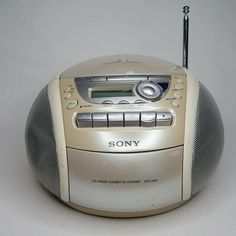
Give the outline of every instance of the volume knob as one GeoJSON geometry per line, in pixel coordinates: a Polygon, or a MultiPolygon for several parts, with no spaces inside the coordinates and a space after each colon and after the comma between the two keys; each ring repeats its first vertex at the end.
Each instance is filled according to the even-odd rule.
{"type": "Polygon", "coordinates": [[[155,84],[152,82],[141,82],[137,85],[136,90],[136,92],[143,98],[147,100],[153,101],[157,100],[161,97],[162,93],[161,87],[159,85],[155,84]]]}

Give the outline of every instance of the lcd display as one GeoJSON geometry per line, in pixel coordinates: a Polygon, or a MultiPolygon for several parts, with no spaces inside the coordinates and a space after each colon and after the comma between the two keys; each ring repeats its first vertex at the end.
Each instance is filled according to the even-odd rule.
{"type": "Polygon", "coordinates": [[[110,91],[106,90],[108,91],[92,91],[91,94],[91,98],[97,98],[114,97],[126,97],[133,96],[132,90],[108,90],[110,91]]]}

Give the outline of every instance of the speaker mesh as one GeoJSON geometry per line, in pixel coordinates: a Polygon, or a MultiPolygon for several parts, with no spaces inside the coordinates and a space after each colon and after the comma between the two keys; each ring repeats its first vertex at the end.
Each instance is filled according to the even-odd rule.
{"type": "Polygon", "coordinates": [[[47,85],[40,93],[33,104],[28,117],[26,125],[25,137],[28,159],[32,167],[37,178],[42,184],[45,187],[51,192],[59,197],[60,193],[60,186],[58,166],[57,159],[56,148],[53,129],[50,106],[48,98],[47,89],[47,85]]]}
{"type": "Polygon", "coordinates": [[[192,174],[192,195],[196,194],[196,193],[202,189],[210,176],[215,169],[218,163],[223,150],[224,140],[224,132],[223,125],[220,113],[218,108],[213,98],[207,89],[200,82],[199,84],[200,88],[199,93],[199,98],[198,102],[197,115],[195,127],[195,134],[193,151],[192,174]]]}

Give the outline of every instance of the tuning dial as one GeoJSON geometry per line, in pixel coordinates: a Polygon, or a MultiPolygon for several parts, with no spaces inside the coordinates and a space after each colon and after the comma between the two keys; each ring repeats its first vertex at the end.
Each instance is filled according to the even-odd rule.
{"type": "Polygon", "coordinates": [[[141,82],[137,85],[136,90],[136,92],[143,98],[150,101],[154,101],[159,99],[161,97],[162,93],[161,87],[159,85],[155,84],[152,82],[141,82]]]}

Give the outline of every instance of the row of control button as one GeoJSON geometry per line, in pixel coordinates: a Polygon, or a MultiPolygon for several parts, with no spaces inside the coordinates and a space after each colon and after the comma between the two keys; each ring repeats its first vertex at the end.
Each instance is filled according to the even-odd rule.
{"type": "Polygon", "coordinates": [[[98,112],[100,113],[78,113],[76,116],[76,123],[78,127],[95,127],[93,128],[100,127],[123,127],[140,126],[144,127],[165,126],[170,126],[172,123],[173,118],[171,113],[169,112],[126,112],[124,113],[120,112],[102,113],[98,112]]]}
{"type": "MultiPolygon", "coordinates": [[[[116,104],[129,104],[130,102],[126,100],[121,100],[116,104]]],[[[146,102],[140,99],[139,99],[135,101],[134,100],[134,104],[139,104],[144,103],[146,102]]],[[[101,103],[105,104],[113,104],[113,101],[109,100],[106,100],[101,103]]]]}
{"type": "Polygon", "coordinates": [[[64,97],[66,100],[72,97],[75,90],[76,89],[72,86],[74,85],[69,85],[65,87],[64,90],[64,97]]]}
{"type": "Polygon", "coordinates": [[[182,99],[182,92],[184,87],[183,86],[184,80],[181,78],[177,78],[176,80],[176,84],[175,82],[174,87],[172,91],[173,91],[173,98],[176,99],[171,101],[171,105],[176,108],[180,107],[180,104],[178,100],[182,99]]]}
{"type": "Polygon", "coordinates": [[[63,93],[64,91],[64,99],[67,100],[66,107],[68,110],[72,110],[73,109],[78,105],[78,101],[77,100],[72,98],[75,91],[75,89],[73,85],[66,85],[68,86],[64,87],[63,93]]]}
{"type": "Polygon", "coordinates": [[[144,75],[129,75],[123,76],[115,75],[113,76],[101,76],[83,77],[77,77],[76,80],[81,83],[86,82],[84,83],[92,82],[96,83],[113,82],[119,82],[128,81],[135,82],[151,80],[156,81],[165,81],[165,82],[169,80],[169,76],[153,75],[146,76],[144,75]]]}

